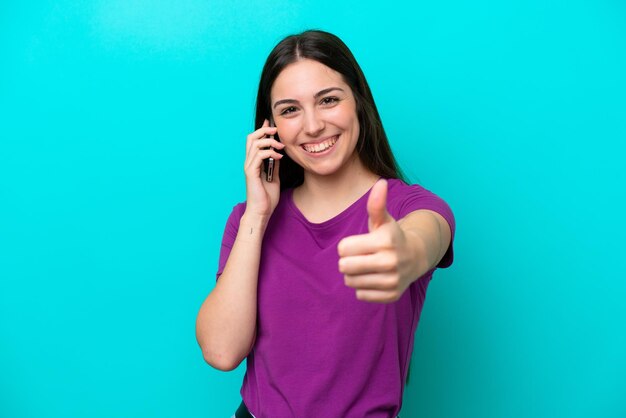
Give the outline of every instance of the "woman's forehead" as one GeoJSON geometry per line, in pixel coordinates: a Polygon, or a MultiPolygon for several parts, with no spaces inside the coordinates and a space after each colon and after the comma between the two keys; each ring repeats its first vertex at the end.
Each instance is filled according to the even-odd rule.
{"type": "Polygon", "coordinates": [[[323,64],[313,60],[305,59],[295,62],[285,67],[275,80],[271,90],[271,97],[272,101],[284,99],[294,99],[298,100],[312,97],[320,91],[332,87],[339,87],[345,90],[349,90],[341,74],[323,64]]]}

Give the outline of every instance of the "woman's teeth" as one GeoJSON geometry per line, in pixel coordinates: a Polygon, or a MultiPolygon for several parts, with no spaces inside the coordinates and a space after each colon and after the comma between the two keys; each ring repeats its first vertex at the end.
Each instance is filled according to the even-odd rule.
{"type": "Polygon", "coordinates": [[[338,137],[336,136],[335,136],[323,142],[316,144],[305,144],[301,146],[306,150],[304,151],[306,151],[310,153],[319,153],[325,151],[333,146],[336,142],[338,137]]]}

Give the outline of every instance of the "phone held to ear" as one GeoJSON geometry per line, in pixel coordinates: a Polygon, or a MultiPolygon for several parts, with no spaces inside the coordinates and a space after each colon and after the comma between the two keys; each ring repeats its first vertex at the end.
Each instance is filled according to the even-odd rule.
{"type": "MultiPolygon", "coordinates": [[[[271,158],[268,158],[263,161],[265,174],[266,174],[266,180],[267,182],[271,182],[273,181],[273,177],[274,167],[275,162],[274,158],[270,157],[271,158]]],[[[275,127],[274,123],[273,118],[270,117],[269,121],[270,125],[270,127],[275,127]]],[[[268,137],[274,139],[274,135],[271,135],[268,137]]]]}

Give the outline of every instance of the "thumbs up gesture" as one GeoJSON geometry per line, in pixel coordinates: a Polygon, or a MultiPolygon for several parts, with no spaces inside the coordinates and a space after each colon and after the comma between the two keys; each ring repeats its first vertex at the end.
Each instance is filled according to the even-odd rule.
{"type": "Polygon", "coordinates": [[[369,233],[361,235],[350,236],[343,239],[338,243],[339,261],[339,271],[343,273],[346,286],[356,289],[356,299],[372,302],[387,303],[397,301],[416,277],[414,275],[416,252],[399,224],[386,210],[387,190],[387,180],[379,180],[371,189],[367,205],[369,233]]]}

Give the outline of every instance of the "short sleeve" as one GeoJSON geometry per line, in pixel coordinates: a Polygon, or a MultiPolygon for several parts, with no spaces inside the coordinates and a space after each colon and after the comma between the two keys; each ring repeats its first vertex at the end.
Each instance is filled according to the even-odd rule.
{"type": "Polygon", "coordinates": [[[221,275],[223,271],[237,236],[238,231],[241,218],[245,210],[245,204],[239,203],[233,207],[233,209],[227,220],[223,235],[220,251],[219,261],[218,262],[218,269],[216,275],[216,280],[221,275]]]}
{"type": "Polygon", "coordinates": [[[452,264],[454,256],[453,251],[453,244],[455,233],[455,219],[451,209],[447,203],[440,197],[419,185],[407,185],[399,180],[394,186],[389,188],[388,205],[388,210],[394,218],[400,219],[412,212],[418,210],[431,210],[439,214],[448,222],[451,232],[451,241],[447,251],[437,266],[439,268],[444,268],[448,267],[452,264]]]}

